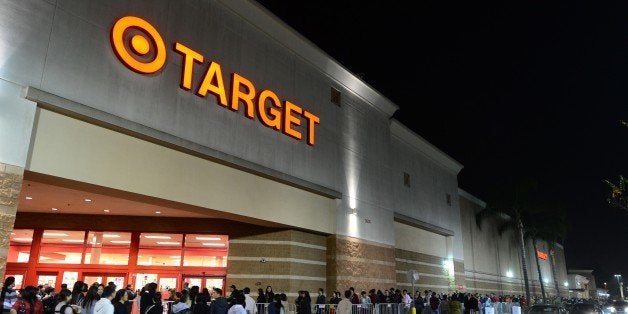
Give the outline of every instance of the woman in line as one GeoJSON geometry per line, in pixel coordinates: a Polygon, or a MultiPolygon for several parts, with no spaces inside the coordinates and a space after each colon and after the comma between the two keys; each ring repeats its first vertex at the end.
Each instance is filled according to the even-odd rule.
{"type": "Polygon", "coordinates": [[[96,285],[92,285],[88,290],[83,301],[82,306],[82,313],[85,314],[93,314],[94,305],[95,305],[98,300],[100,300],[100,296],[98,293],[98,286],[96,285]]]}
{"type": "Polygon", "coordinates": [[[112,299],[112,303],[114,307],[114,314],[129,314],[128,312],[128,308],[126,303],[128,299],[127,289],[119,289],[116,293],[113,300],[112,299]]]}
{"type": "Polygon", "coordinates": [[[265,296],[267,302],[272,302],[274,299],[274,295],[275,293],[273,291],[272,286],[268,285],[266,289],[265,296]]]}
{"type": "Polygon", "coordinates": [[[77,305],[69,303],[71,299],[72,295],[71,291],[67,289],[62,289],[58,295],[58,301],[59,301],[56,305],[54,309],[54,314],[70,314],[81,313],[81,308],[77,305]]]}
{"type": "Polygon", "coordinates": [[[9,313],[10,310],[16,302],[18,298],[18,294],[16,290],[14,290],[15,284],[15,277],[10,276],[5,279],[4,284],[1,291],[0,298],[0,304],[2,304],[3,312],[4,314],[9,313]]]}
{"type": "Polygon", "coordinates": [[[10,314],[16,314],[20,313],[31,314],[43,314],[43,304],[37,297],[39,289],[34,286],[27,286],[23,291],[21,296],[18,301],[16,301],[10,311],[10,314]]]}
{"type": "Polygon", "coordinates": [[[71,293],[71,297],[69,301],[70,304],[76,305],[80,307],[82,307],[83,302],[85,296],[83,292],[84,285],[84,281],[76,281],[73,286],[71,293]]]}

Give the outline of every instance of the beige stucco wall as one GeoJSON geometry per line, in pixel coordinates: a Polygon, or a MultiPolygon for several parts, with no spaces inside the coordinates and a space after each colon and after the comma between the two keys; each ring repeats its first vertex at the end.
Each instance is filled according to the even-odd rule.
{"type": "Polygon", "coordinates": [[[439,257],[447,257],[447,239],[445,236],[398,222],[394,222],[395,240],[395,246],[396,248],[414,252],[426,254],[439,257]]]}
{"type": "Polygon", "coordinates": [[[335,203],[332,199],[181,152],[43,109],[39,109],[26,169],[31,171],[183,203],[284,224],[325,233],[335,233],[335,203]]]}

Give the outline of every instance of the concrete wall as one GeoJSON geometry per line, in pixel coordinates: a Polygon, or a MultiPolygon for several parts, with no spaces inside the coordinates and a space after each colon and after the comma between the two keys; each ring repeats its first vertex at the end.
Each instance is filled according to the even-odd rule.
{"type": "MultiPolygon", "coordinates": [[[[524,286],[519,245],[511,229],[499,236],[496,221],[490,218],[483,221],[481,229],[476,225],[475,215],[486,205],[481,201],[461,190],[460,193],[461,215],[464,244],[465,277],[466,287],[468,291],[489,292],[504,294],[521,294],[525,293],[524,286]]],[[[540,285],[532,241],[526,241],[528,279],[529,279],[531,295],[541,295],[540,285]]],[[[566,280],[566,270],[563,249],[558,243],[554,252],[560,296],[567,296],[567,290],[564,284],[566,280]]],[[[545,288],[547,295],[556,295],[556,291],[549,258],[546,260],[539,260],[545,288]]],[[[538,240],[537,250],[550,254],[547,243],[538,240]]]]}
{"type": "MultiPolygon", "coordinates": [[[[415,145],[400,142],[398,132],[392,135],[390,120],[396,106],[254,2],[245,0],[213,1],[92,1],[70,0],[49,1],[29,0],[24,1],[10,0],[0,8],[0,17],[3,21],[0,31],[0,71],[3,126],[12,131],[1,140],[12,145],[11,152],[1,152],[3,162],[24,165],[34,113],[34,104],[18,98],[18,91],[31,86],[28,98],[51,110],[79,116],[86,121],[114,123],[117,128],[140,133],[163,143],[191,150],[201,155],[211,151],[216,158],[230,162],[248,171],[265,173],[267,177],[336,196],[333,233],[394,246],[393,219],[395,211],[455,232],[453,257],[462,258],[456,191],[456,171],[438,161],[448,157],[417,136],[408,135],[428,148],[418,151],[415,145]],[[314,147],[263,126],[259,121],[246,118],[242,110],[234,112],[218,105],[215,96],[200,97],[179,87],[182,57],[170,48],[176,40],[205,56],[205,65],[195,65],[192,86],[197,87],[209,61],[219,62],[225,76],[236,72],[252,81],[258,89],[267,88],[277,93],[281,100],[289,100],[320,117],[314,147]],[[109,35],[115,20],[123,15],[138,15],[154,25],[166,42],[167,58],[164,70],[152,75],[141,75],[126,68],[112,51],[109,35]],[[411,173],[414,182],[410,190],[401,190],[403,172],[411,173]],[[340,91],[342,96],[339,106],[331,102],[330,92],[332,87],[340,91]],[[451,195],[451,205],[445,205],[446,194],[451,195]]],[[[305,124],[295,128],[305,133],[305,124]]]]}

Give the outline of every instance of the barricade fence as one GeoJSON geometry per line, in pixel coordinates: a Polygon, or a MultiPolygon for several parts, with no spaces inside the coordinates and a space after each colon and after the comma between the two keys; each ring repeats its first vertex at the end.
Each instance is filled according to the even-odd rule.
{"type": "MultiPolygon", "coordinates": [[[[376,304],[352,304],[350,314],[412,314],[412,304],[408,305],[401,303],[378,303],[376,304]]],[[[520,303],[504,302],[493,303],[488,306],[483,304],[478,307],[479,311],[470,310],[470,314],[522,314],[520,303]]],[[[453,312],[448,302],[441,302],[438,310],[434,311],[428,305],[422,304],[416,306],[416,314],[444,314],[453,312]]],[[[337,309],[337,304],[311,304],[311,314],[335,314],[337,309]]],[[[269,314],[269,303],[256,303],[257,314],[269,314]]],[[[288,307],[284,309],[285,314],[310,314],[310,313],[299,313],[295,304],[288,304],[288,307]]],[[[460,313],[464,313],[465,308],[463,304],[460,305],[460,313]]]]}

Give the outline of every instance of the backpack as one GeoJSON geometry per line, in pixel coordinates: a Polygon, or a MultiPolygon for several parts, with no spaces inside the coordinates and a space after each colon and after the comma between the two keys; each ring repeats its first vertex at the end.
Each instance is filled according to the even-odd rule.
{"type": "Polygon", "coordinates": [[[55,308],[57,303],[56,300],[56,296],[51,296],[42,302],[43,304],[43,313],[46,314],[52,314],[55,312],[55,308]]]}
{"type": "Polygon", "coordinates": [[[434,297],[433,297],[431,298],[430,299],[430,305],[432,310],[437,310],[439,309],[440,301],[438,298],[434,297]]]}
{"type": "Polygon", "coordinates": [[[155,308],[156,304],[151,304],[153,305],[148,306],[143,314],[147,314],[151,312],[150,311],[154,306],[155,308]]]}
{"type": "Polygon", "coordinates": [[[65,303],[67,304],[62,305],[59,311],[54,311],[54,307],[53,309],[54,313],[57,314],[57,313],[60,314],[65,314],[65,311],[67,307],[71,306],[72,305],[65,303]]]}

